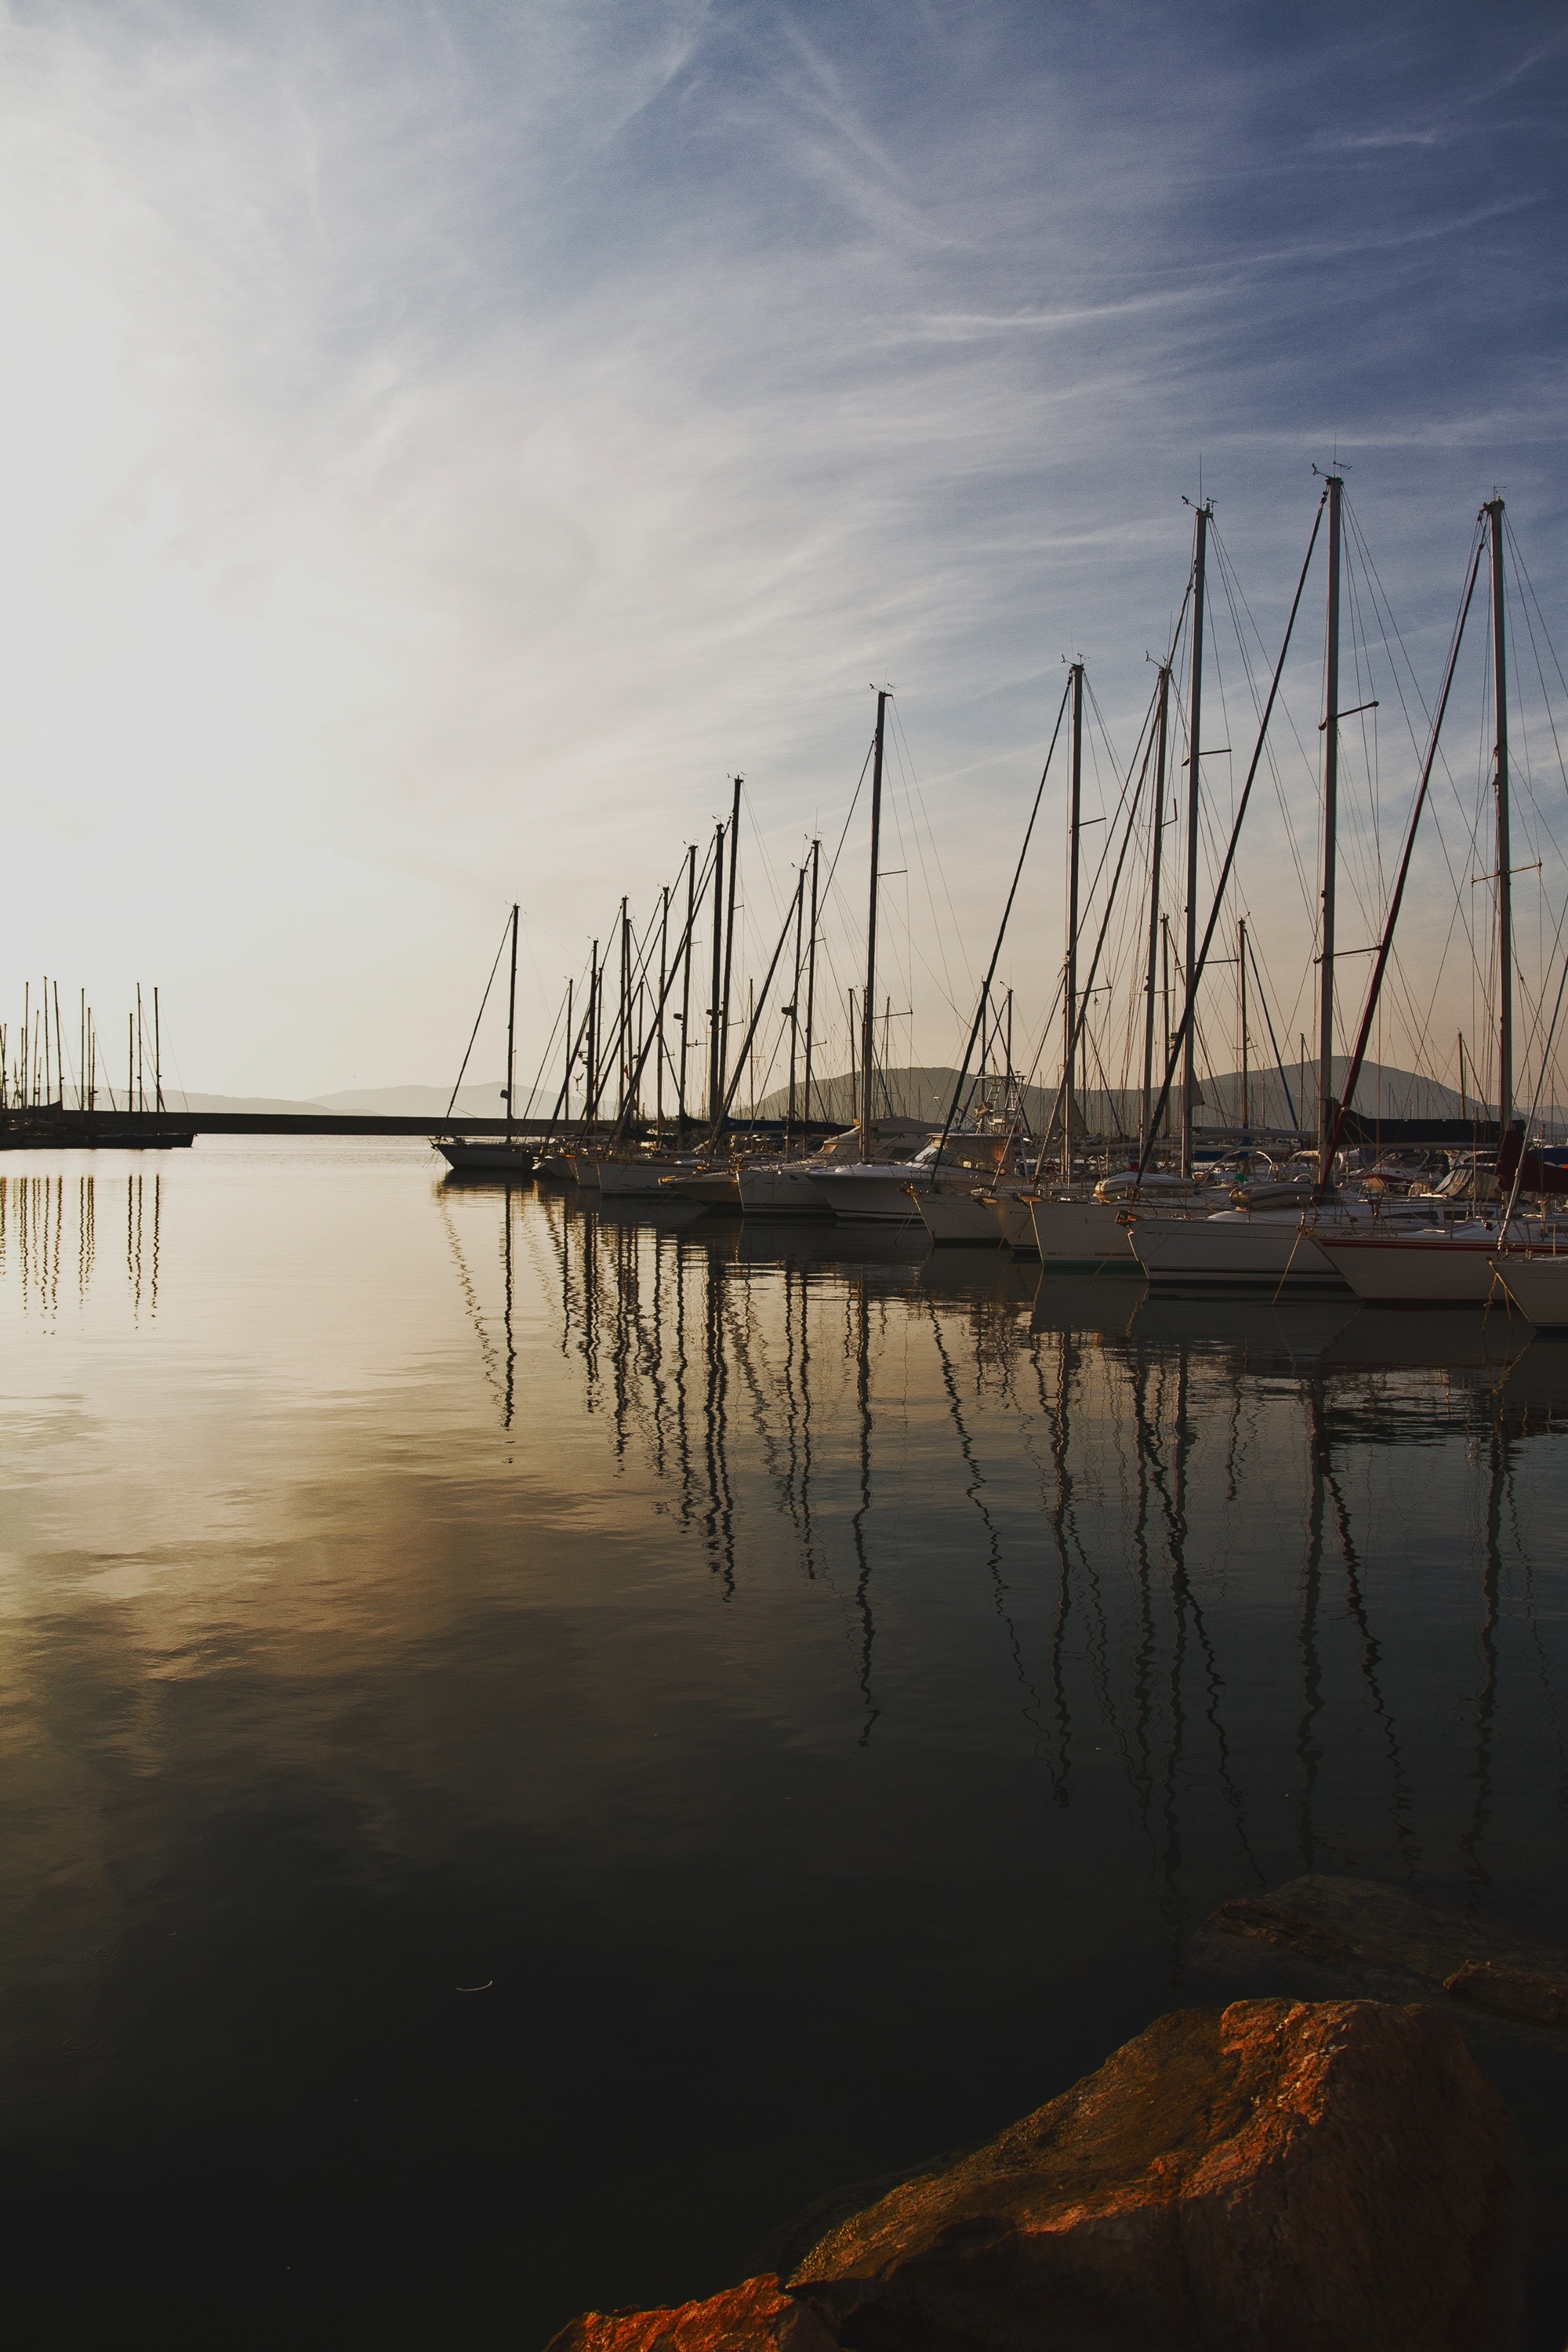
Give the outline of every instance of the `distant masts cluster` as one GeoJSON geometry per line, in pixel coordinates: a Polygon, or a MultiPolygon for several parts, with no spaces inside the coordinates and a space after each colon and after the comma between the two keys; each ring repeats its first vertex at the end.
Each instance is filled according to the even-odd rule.
{"type": "Polygon", "coordinates": [[[0,1021],[0,1109],[57,1108],[96,1109],[101,1095],[111,1111],[164,1111],[162,1082],[160,990],[154,985],[146,1000],[141,982],[136,983],[134,1009],[127,1013],[124,1092],[116,1096],[110,1055],[83,988],[79,990],[74,1055],[64,1023],[58,982],[45,976],[36,994],[31,982],[25,984],[22,1017],[17,1030],[0,1021]]]}

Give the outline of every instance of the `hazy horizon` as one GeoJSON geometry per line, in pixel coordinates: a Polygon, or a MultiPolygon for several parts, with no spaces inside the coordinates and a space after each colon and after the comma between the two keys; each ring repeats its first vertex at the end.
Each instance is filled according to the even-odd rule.
{"type": "MultiPolygon", "coordinates": [[[[1331,462],[1342,465],[1361,531],[1352,636],[1384,594],[1409,659],[1397,679],[1369,652],[1347,809],[1340,939],[1352,960],[1377,919],[1480,501],[1500,488],[1559,652],[1563,648],[1563,19],[1543,6],[1324,8],[1300,19],[1232,6],[745,7],[739,0],[533,0],[526,6],[45,0],[0,9],[6,689],[0,710],[11,901],[0,998],[14,1039],[26,981],[93,1001],[117,1086],[134,982],[161,986],[166,1087],[363,1089],[458,1065],[511,901],[521,902],[519,1083],[532,1080],[563,990],[629,892],[639,924],[746,775],[741,968],[760,975],[810,834],[834,853],[869,740],[872,683],[894,685],[884,972],[900,1059],[956,1061],[1070,659],[1081,654],[1117,759],[1128,758],[1189,566],[1190,499],[1211,495],[1231,572],[1214,577],[1210,865],[1254,723],[1228,605],[1267,667],[1331,462]]],[[[1453,1081],[1458,1031],[1486,1073],[1484,687],[1479,638],[1465,673],[1380,1052],[1453,1081]]],[[[1322,604],[1315,579],[1238,880],[1282,1037],[1310,1030],[1322,604]]],[[[1542,696],[1557,674],[1521,604],[1517,628],[1521,1055],[1568,902],[1563,782],[1542,696]]],[[[1032,1041],[1045,1031],[1061,950],[1062,770],[1058,761],[1003,970],[1032,1041]]],[[[830,1006],[857,982],[866,850],[861,803],[828,911],[830,1006]]],[[[1095,730],[1087,807],[1098,818],[1114,794],[1113,760],[1095,730]]],[[[1365,962],[1346,961],[1343,1020],[1352,1022],[1365,962]]]]}

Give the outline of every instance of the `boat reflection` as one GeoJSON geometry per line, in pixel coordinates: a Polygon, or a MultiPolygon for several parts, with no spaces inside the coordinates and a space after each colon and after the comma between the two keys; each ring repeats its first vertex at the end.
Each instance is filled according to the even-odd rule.
{"type": "Polygon", "coordinates": [[[951,1621],[953,1675],[1002,1676],[992,1697],[999,1736],[1040,1768],[1054,1808],[1104,1803],[1108,1770],[1133,1807],[1176,1969],[1194,1908],[1215,1885],[1267,1885],[1284,1867],[1352,1868],[1372,1846],[1384,1873],[1485,1882],[1506,1691],[1515,1685],[1521,1725],[1555,1722],[1561,1621],[1536,1607],[1541,1566],[1516,1486],[1521,1439],[1568,1429],[1568,1350],[1535,1342],[1518,1320],[1393,1315],[1336,1302],[1147,1300],[1094,1281],[1045,1283],[991,1252],[919,1255],[900,1236],[609,1212],[557,1192],[509,1199],[493,1252],[504,1295],[482,1323],[484,1362],[509,1430],[516,1409],[515,1283],[549,1311],[552,1360],[574,1368],[580,1411],[700,1548],[722,1603],[761,1595],[794,1573],[843,1615],[854,1738],[871,1746],[928,1702],[951,1621]],[[1455,1793],[1448,1728],[1458,1707],[1474,1729],[1463,1803],[1455,1793]]]}
{"type": "Polygon", "coordinates": [[[23,1313],[58,1316],[64,1297],[85,1306],[90,1291],[99,1254],[99,1231],[123,1231],[126,1292],[133,1321],[156,1314],[161,1268],[164,1180],[161,1172],[132,1169],[121,1176],[100,1168],[91,1172],[0,1173],[0,1274],[23,1313]]]}

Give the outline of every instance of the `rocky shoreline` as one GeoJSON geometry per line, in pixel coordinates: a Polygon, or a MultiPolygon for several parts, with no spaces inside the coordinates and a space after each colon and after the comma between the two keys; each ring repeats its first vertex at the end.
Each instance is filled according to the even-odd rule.
{"type": "Polygon", "coordinates": [[[1272,1968],[1293,1980],[1287,1990],[1162,2016],[1083,2080],[973,2151],[824,2201],[778,2243],[775,2266],[717,2294],[667,2309],[584,2313],[555,2336],[547,2352],[1321,2352],[1330,2346],[1388,2352],[1505,2352],[1519,2342],[1531,2167],[1488,2057],[1529,2053],[1559,2113],[1568,2043],[1568,1962],[1547,1947],[1364,1882],[1312,1875],[1220,1906],[1192,1949],[1200,1976],[1272,1968]]]}

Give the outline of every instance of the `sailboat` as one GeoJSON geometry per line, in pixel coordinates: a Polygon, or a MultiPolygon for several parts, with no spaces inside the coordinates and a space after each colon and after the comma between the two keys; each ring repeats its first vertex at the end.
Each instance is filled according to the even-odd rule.
{"type": "Polygon", "coordinates": [[[862,1013],[859,1116],[857,1126],[858,1157],[836,1163],[801,1162],[804,1179],[837,1217],[906,1225],[918,1223],[918,1211],[910,1192],[931,1185],[937,1146],[932,1143],[912,1158],[878,1160],[874,1097],[876,1065],[875,1021],[880,836],[887,688],[878,691],[872,767],[867,961],[862,1013]]]}
{"type": "MultiPolygon", "coordinates": [[[[510,927],[510,967],[505,1136],[486,1138],[442,1137],[436,1139],[436,1147],[455,1173],[500,1173],[521,1177],[533,1172],[535,1153],[516,1133],[514,1113],[515,1066],[515,1024],[518,949],[519,905],[513,903],[510,927]]],[[[452,1100],[455,1104],[458,1090],[455,1087],[452,1100]]]]}
{"type": "MultiPolygon", "coordinates": [[[[1375,1219],[1432,1221],[1432,1204],[1415,1198],[1384,1205],[1375,1197],[1330,1193],[1342,1113],[1333,1091],[1335,917],[1341,719],[1340,690],[1343,479],[1332,472],[1326,478],[1312,541],[1326,507],[1329,525],[1326,634],[1322,854],[1319,973],[1318,1208],[1305,1222],[1297,1205],[1258,1209],[1234,1205],[1214,1214],[1152,1218],[1140,1213],[1129,1228],[1130,1244],[1152,1288],[1299,1296],[1344,1294],[1345,1279],[1328,1241],[1375,1219]]],[[[1223,871],[1203,950],[1194,955],[1195,824],[1190,817],[1188,846],[1188,966],[1181,1042],[1184,1058],[1183,1171],[1191,1173],[1195,996],[1251,783],[1258,768],[1301,593],[1299,586],[1223,871]]],[[[1194,609],[1194,679],[1191,698],[1189,809],[1195,812],[1196,778],[1201,756],[1201,675],[1197,662],[1201,609],[1194,609]]],[[[1313,552],[1310,543],[1300,580],[1303,587],[1313,552]]]]}
{"type": "MultiPolygon", "coordinates": [[[[1495,1293],[1499,1254],[1568,1234],[1568,1223],[1512,1214],[1524,1139],[1514,1116],[1514,964],[1511,907],[1510,787],[1509,761],[1503,500],[1496,497],[1480,509],[1490,560],[1498,911],[1499,1125],[1498,1200],[1475,1217],[1447,1227],[1406,1236],[1383,1232],[1323,1235],[1322,1251],[1360,1299],[1379,1305],[1485,1305],[1495,1293]]],[[[1537,1180],[1550,1189],[1550,1174],[1537,1170],[1537,1180]]],[[[1482,550],[1478,543],[1471,589],[1482,550]]]]}

